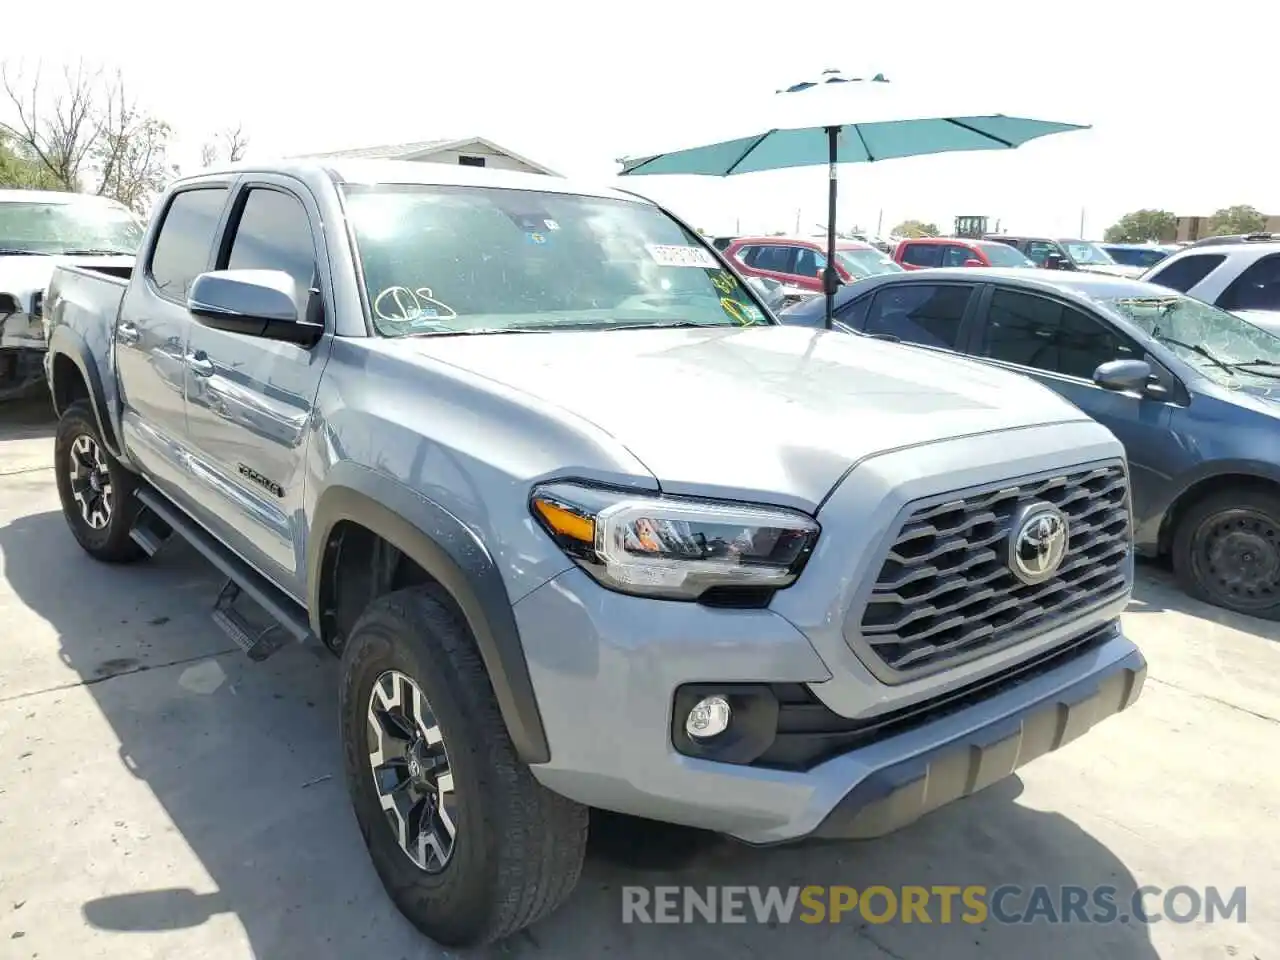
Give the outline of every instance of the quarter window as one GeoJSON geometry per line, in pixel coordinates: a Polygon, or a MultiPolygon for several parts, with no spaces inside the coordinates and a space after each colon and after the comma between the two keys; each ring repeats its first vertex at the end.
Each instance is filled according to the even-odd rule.
{"type": "Polygon", "coordinates": [[[1187,292],[1205,278],[1225,260],[1225,254],[1200,254],[1174,260],[1151,274],[1147,279],[1151,282],[1183,293],[1187,292]]]}
{"type": "Polygon", "coordinates": [[[194,279],[207,270],[218,224],[227,195],[226,187],[194,188],[175,193],[168,206],[151,257],[149,271],[151,279],[159,293],[166,298],[185,303],[194,279]]]}
{"type": "Polygon", "coordinates": [[[958,346],[960,326],[972,291],[968,285],[910,284],[893,284],[877,293],[868,311],[865,327],[866,333],[889,335],[905,342],[940,348],[954,349],[958,346]]]}
{"type": "Polygon", "coordinates": [[[1140,355],[1108,326],[1083,312],[1048,298],[1006,290],[996,290],[992,298],[982,345],[983,356],[1027,367],[1091,380],[1099,364],[1117,359],[1138,359],[1140,355]]]}

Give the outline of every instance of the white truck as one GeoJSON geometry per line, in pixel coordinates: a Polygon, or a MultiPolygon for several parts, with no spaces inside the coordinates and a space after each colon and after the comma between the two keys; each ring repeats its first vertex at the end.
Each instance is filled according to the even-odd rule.
{"type": "Polygon", "coordinates": [[[144,230],[140,221],[130,209],[105,197],[64,192],[25,190],[0,190],[0,402],[24,396],[37,390],[43,378],[42,361],[46,346],[43,312],[44,291],[57,264],[76,265],[127,279],[144,230]]]}

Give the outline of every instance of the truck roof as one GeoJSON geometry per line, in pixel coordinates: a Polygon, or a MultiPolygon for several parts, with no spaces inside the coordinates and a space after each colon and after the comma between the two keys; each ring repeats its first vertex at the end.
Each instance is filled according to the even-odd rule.
{"type": "Polygon", "coordinates": [[[242,162],[207,169],[188,179],[193,180],[211,176],[257,172],[293,175],[304,181],[322,175],[336,184],[405,184],[477,186],[583,195],[652,203],[648,198],[593,182],[539,174],[429,162],[335,158],[300,158],[261,162],[242,162]]]}

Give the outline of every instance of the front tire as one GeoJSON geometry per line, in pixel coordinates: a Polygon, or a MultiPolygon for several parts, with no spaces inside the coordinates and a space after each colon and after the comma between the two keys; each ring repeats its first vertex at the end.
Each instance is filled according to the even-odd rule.
{"type": "Polygon", "coordinates": [[[135,561],[145,556],[144,550],[129,536],[140,507],[134,496],[138,481],[136,476],[111,455],[102,441],[95,416],[88,402],[82,400],[71,404],[60,417],[55,437],[54,462],[57,487],[64,516],[76,540],[88,554],[103,562],[119,563],[135,561]]]}
{"type": "Polygon", "coordinates": [[[340,719],[345,771],[354,811],[376,871],[394,904],[419,930],[440,944],[459,948],[497,941],[549,914],[569,896],[578,880],[585,852],[588,809],[542,787],[516,755],[474,642],[458,614],[424,587],[394,592],[372,603],[352,631],[342,653],[340,719]]]}
{"type": "Polygon", "coordinates": [[[1182,589],[1193,597],[1223,608],[1269,620],[1280,620],[1280,496],[1265,490],[1245,489],[1213,494],[1192,505],[1181,519],[1175,532],[1172,559],[1175,575],[1182,589]]]}

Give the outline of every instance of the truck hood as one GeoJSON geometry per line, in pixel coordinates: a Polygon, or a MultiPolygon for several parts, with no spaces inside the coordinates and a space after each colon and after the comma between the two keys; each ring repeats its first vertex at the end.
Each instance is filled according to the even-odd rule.
{"type": "Polygon", "coordinates": [[[664,490],[675,493],[731,495],[814,509],[854,463],[877,453],[961,436],[1088,418],[1076,408],[1033,380],[976,362],[844,333],[771,326],[709,330],[669,329],[432,337],[400,341],[404,348],[502,384],[572,412],[615,438],[650,470],[664,490]]]}
{"type": "Polygon", "coordinates": [[[0,292],[16,296],[25,306],[27,297],[46,288],[56,266],[63,265],[88,266],[118,266],[131,264],[135,258],[126,255],[106,256],[0,256],[0,292]]]}

